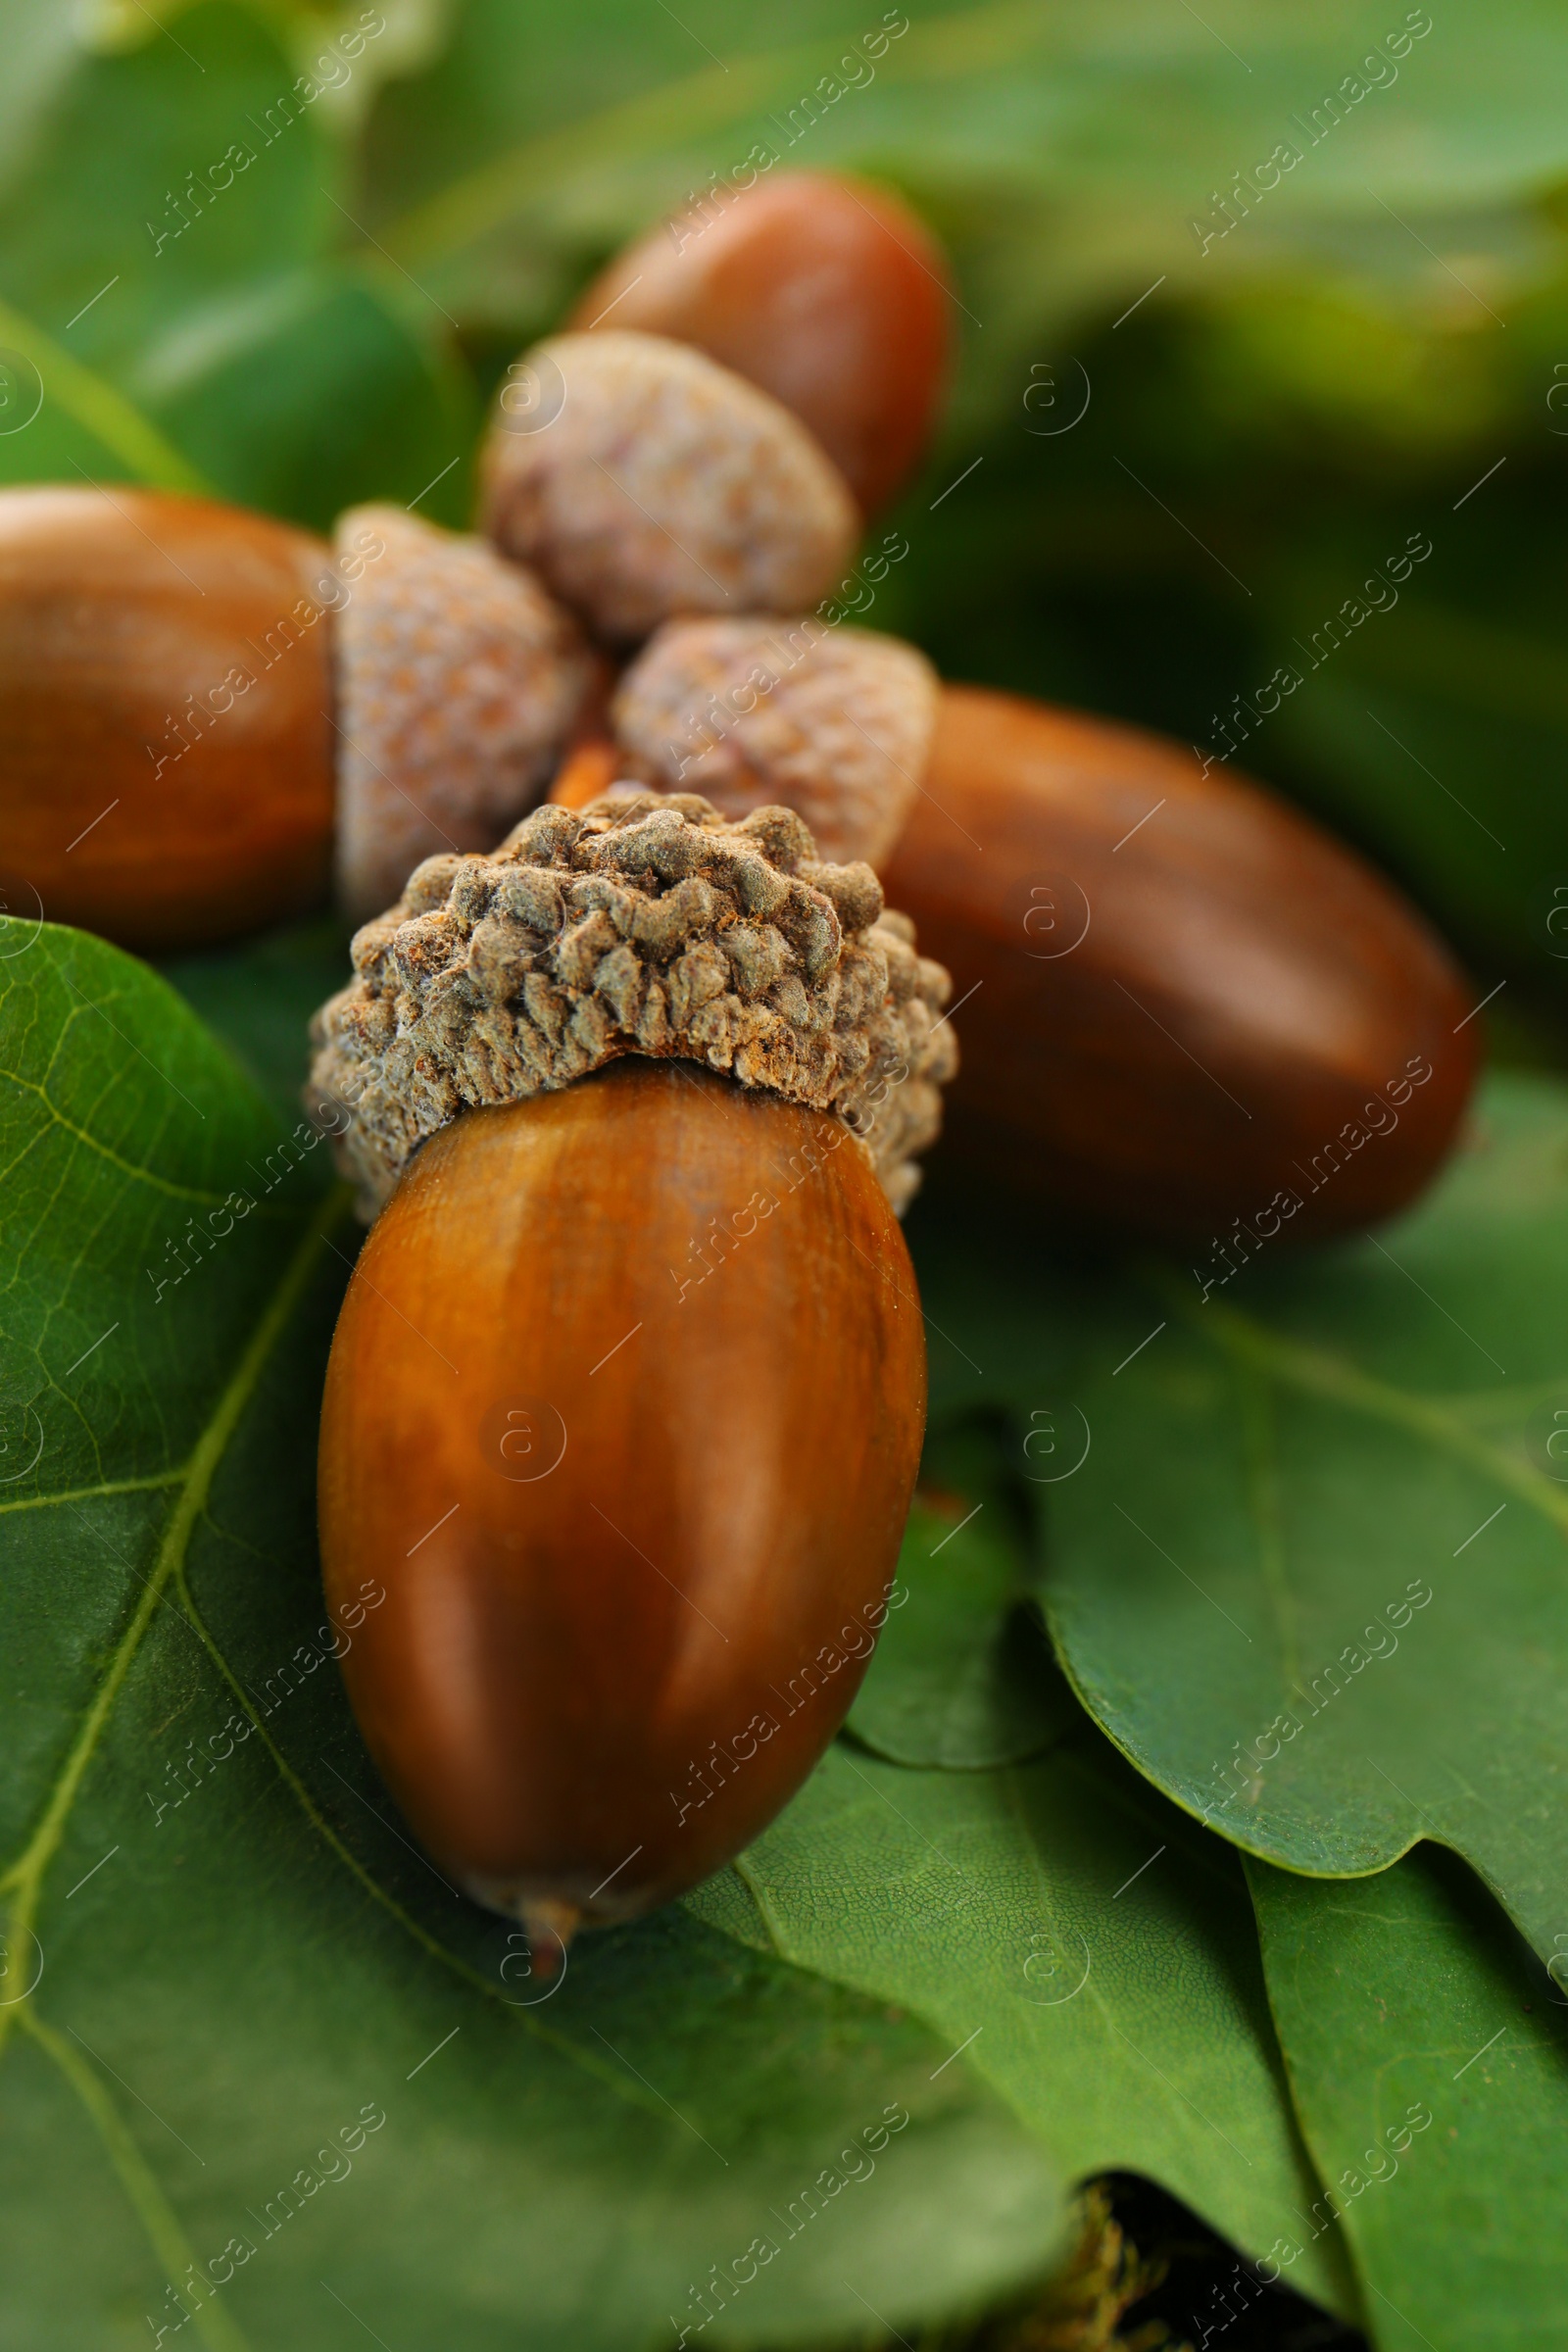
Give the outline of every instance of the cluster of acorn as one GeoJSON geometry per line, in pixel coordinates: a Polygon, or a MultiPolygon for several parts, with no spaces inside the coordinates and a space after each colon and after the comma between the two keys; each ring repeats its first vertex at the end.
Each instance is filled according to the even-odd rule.
{"type": "Polygon", "coordinates": [[[309,904],[334,862],[357,976],[318,1016],[311,1099],[374,1222],[335,1336],[321,1427],[320,1518],[328,1596],[373,1566],[389,1596],[344,1668],[366,1740],[424,1843],[479,1897],[564,1943],[578,1923],[632,1917],[717,1868],[787,1801],[846,1714],[890,1583],[918,1458],[925,1399],[922,1318],[898,1220],[948,1096],[949,1148],[991,1181],[1104,1224],[1245,1256],[1244,1233],[1317,1237],[1385,1214],[1420,1188],[1451,1139],[1474,1074],[1462,976],[1423,923],[1357,860],[1268,796],[1149,737],[999,694],[941,686],[912,647],[847,623],[835,596],[871,513],[909,477],[940,403],[949,342],[945,262],[915,219],[867,186],[796,172],[633,248],[585,295],[574,324],[509,371],[483,457],[482,536],[459,537],[382,506],[346,514],[332,549],[257,515],[129,491],[23,490],[0,499],[0,702],[10,750],[4,867],[48,912],[151,951],[227,936],[309,904]]]}

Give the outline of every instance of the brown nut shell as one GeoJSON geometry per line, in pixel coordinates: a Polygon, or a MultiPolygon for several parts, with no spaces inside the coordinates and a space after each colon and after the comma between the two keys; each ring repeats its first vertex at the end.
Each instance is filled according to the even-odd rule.
{"type": "Polygon", "coordinates": [[[951,971],[963,1024],[963,1068],[947,1101],[951,1151],[980,1174],[1097,1223],[1204,1250],[1240,1221],[1287,1244],[1355,1230],[1399,1208],[1427,1184],[1452,1142],[1476,1074],[1477,1041],[1469,983],[1440,939],[1385,879],[1287,805],[1238,775],[1200,774],[1188,751],[1138,731],[979,688],[945,689],[927,785],[886,872],[887,887],[951,971]]]}
{"type": "Polygon", "coordinates": [[[481,522],[507,554],[537,570],[556,594],[609,640],[636,640],[676,612],[784,611],[813,605],[842,574],[859,532],[859,515],[843,478],[804,426],[780,403],[696,351],[659,336],[604,331],[552,338],[528,353],[503,393],[483,454],[481,522]]]}
{"type": "Polygon", "coordinates": [[[554,1934],[641,1914],[709,1875],[753,1838],[798,1788],[845,1716],[883,1614],[917,1463],[924,1408],[924,1348],[914,1281],[900,1230],[863,1155],[835,1120],[702,1072],[634,1060],[554,1096],[478,1113],[433,1139],[370,1235],[342,1308],[328,1369],[320,1436],[320,1529],[327,1605],[360,1604],[368,1577],[386,1590],[342,1660],[351,1699],[370,1751],[424,1846],[478,1898],[554,1934]]]}
{"type": "Polygon", "coordinates": [[[0,791],[0,871],[10,913],[82,925],[130,948],[152,954],[214,942],[282,918],[309,904],[325,885],[332,840],[331,612],[342,591],[323,545],[300,530],[232,507],[115,484],[112,488],[36,487],[0,491],[0,735],[5,745],[0,791]]]}
{"type": "Polygon", "coordinates": [[[709,190],[619,255],[585,291],[568,323],[574,328],[638,329],[687,341],[767,392],[802,418],[839,468],[864,513],[874,512],[897,492],[921,459],[948,371],[952,307],[947,261],[922,222],[899,198],[864,181],[808,172],[779,172],[744,191],[709,190]]]}
{"type": "Polygon", "coordinates": [[[414,866],[436,851],[487,850],[539,798],[591,687],[594,666],[576,624],[529,572],[502,558],[484,539],[443,531],[393,506],[369,505],[346,512],[335,536],[340,568],[360,561],[359,580],[338,620],[337,641],[339,800],[337,864],[339,900],[350,918],[360,922],[394,900],[414,866]]]}
{"type": "Polygon", "coordinates": [[[896,638],[851,627],[834,627],[809,616],[678,620],[662,627],[623,676],[611,710],[617,737],[660,787],[700,792],[732,819],[760,805],[783,803],[804,815],[825,859],[882,864],[904,825],[924,774],[936,713],[937,677],[922,654],[896,638]]]}

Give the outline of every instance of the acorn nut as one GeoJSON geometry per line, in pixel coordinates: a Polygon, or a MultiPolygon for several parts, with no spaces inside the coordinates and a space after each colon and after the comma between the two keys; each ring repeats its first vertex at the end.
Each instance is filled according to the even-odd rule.
{"type": "Polygon", "coordinates": [[[332,552],[307,533],[229,506],[121,488],[26,488],[0,492],[0,718],[8,733],[0,869],[9,913],[76,923],[150,955],[211,943],[298,912],[319,895],[331,861],[336,803],[339,887],[352,915],[379,908],[429,850],[489,847],[543,792],[560,754],[593,708],[604,665],[540,583],[478,538],[459,537],[386,506],[355,509],[340,519],[332,552]]]}
{"type": "Polygon", "coordinates": [[[1429,1181],[1451,1145],[1476,1076],[1477,1036],[1467,981],[1442,941],[1386,880],[1299,813],[1241,776],[1200,775],[1186,750],[1145,733],[984,689],[944,688],[926,785],[885,871],[888,889],[949,969],[964,1012],[964,1060],[947,1110],[948,1150],[979,1176],[1093,1223],[1200,1248],[1222,1281],[1233,1237],[1245,1259],[1262,1232],[1281,1246],[1358,1230],[1405,1205],[1429,1181]]]}
{"type": "Polygon", "coordinates": [[[647,796],[534,811],[494,855],[427,860],[397,906],[355,941],[360,979],[318,1017],[312,1106],[378,1214],[346,1298],[329,1363],[318,1458],[322,1561],[329,1599],[374,1571],[388,1595],[343,1664],[368,1745],[420,1840],[469,1893],[526,1924],[544,1974],[576,1926],[634,1917],[710,1874],[759,1833],[804,1780],[846,1714],[885,1609],[917,1464],[924,1408],[924,1348],[915,1284],[893,1205],[911,1189],[907,1152],[935,1129],[937,1084],[952,1066],[951,1030],[935,1016],[946,977],[918,956],[867,869],[821,865],[798,816],[767,808],[731,827],[696,796],[647,796]]]}
{"type": "Polygon", "coordinates": [[[864,514],[873,513],[895,495],[920,461],[946,385],[952,302],[946,259],[918,217],[897,197],[864,181],[809,172],[778,172],[743,190],[708,190],[617,256],[582,295],[568,324],[579,331],[640,330],[691,344],[771,395],[804,422],[841,472],[864,514]]]}
{"type": "Polygon", "coordinates": [[[323,887],[330,858],[333,795],[329,629],[319,624],[342,588],[325,547],[308,533],[229,506],[116,485],[113,491],[48,486],[0,491],[0,730],[5,742],[0,865],[8,912],[80,924],[148,954],[203,944],[299,910],[323,887]]]}

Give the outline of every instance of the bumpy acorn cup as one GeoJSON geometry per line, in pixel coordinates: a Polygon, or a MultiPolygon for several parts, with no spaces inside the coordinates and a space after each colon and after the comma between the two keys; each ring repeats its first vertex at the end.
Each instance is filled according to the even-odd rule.
{"type": "Polygon", "coordinates": [[[334,1338],[320,1436],[320,1526],[329,1597],[376,1574],[388,1594],[343,1662],[366,1740],[417,1835],[450,1876],[531,1930],[544,1966],[577,1925],[635,1917],[712,1872],[757,1834],[798,1787],[845,1716],[882,1618],[915,1471],[924,1412],[924,1348],[914,1278],[896,1219],[953,1057],[941,971],[919,959],[866,868],[819,865],[801,820],[775,808],[731,827],[696,797],[645,795],[537,810],[493,857],[429,859],[395,909],[355,941],[360,979],[318,1015],[312,1102],[377,1216],[334,1338]]]}
{"type": "Polygon", "coordinates": [[[894,637],[807,615],[673,620],[660,629],[620,679],[611,708],[615,736],[647,780],[661,789],[699,790],[731,818],[759,805],[785,804],[803,814],[824,858],[881,864],[899,836],[926,767],[938,702],[937,676],[921,653],[894,637]]]}
{"type": "Polygon", "coordinates": [[[659,335],[610,331],[556,336],[532,348],[509,370],[481,455],[481,514],[484,528],[506,554],[532,569],[605,642],[633,643],[676,613],[796,611],[821,599],[843,575],[860,529],[860,516],[843,476],[807,428],[781,403],[697,350],[659,335]]]}
{"type": "Polygon", "coordinates": [[[336,865],[339,903],[350,917],[360,921],[389,904],[418,861],[440,850],[488,850],[539,797],[593,690],[597,668],[574,624],[528,570],[498,556],[484,539],[443,531],[390,506],[369,506],[345,513],[336,529],[340,551],[367,540],[382,551],[336,620],[338,800],[336,865]]]}

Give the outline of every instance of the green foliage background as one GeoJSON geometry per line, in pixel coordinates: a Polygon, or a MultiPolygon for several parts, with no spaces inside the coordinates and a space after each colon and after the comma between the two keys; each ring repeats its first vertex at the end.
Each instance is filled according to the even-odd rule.
{"type": "MultiPolygon", "coordinates": [[[[1283,662],[1305,682],[1240,754],[1398,873],[1462,945],[1507,1060],[1452,1174],[1391,1234],[1257,1276],[1195,1315],[1160,1267],[1084,1268],[937,1192],[910,1224],[933,1334],[932,1495],[911,1522],[897,1615],[842,1742],[760,1845],[680,1909],[592,1945],[543,2005],[505,1940],[404,1845],[328,1670],[274,1710],[264,1694],[317,1625],[312,1459],[320,1365],[354,1239],[312,1162],[163,1300],[147,1278],[191,1218],[268,1166],[294,1118],[305,1016],[342,967],[329,923],[185,964],[165,980],[75,935],[0,924],[0,1658],[2,2347],[130,2345],[182,2324],[211,2346],[658,2346],[701,2326],[700,2283],[770,2229],[783,2247],[705,2328],[719,2342],[881,2338],[994,2304],[1059,2259],[1065,2188],[1107,2168],[1142,2171],[1391,2352],[1551,2341],[1562,2284],[1568,1872],[1561,1828],[1567,1498],[1549,1444],[1567,1396],[1568,1096],[1555,1078],[1566,952],[1559,519],[1568,406],[1568,21],[1545,0],[1426,12],[1380,3],[996,0],[908,18],[865,82],[829,101],[788,159],[883,175],[925,211],[957,258],[960,360],[947,427],[897,517],[912,549],[868,617],[925,643],[946,670],[1156,723],[1199,745],[1283,662]],[[1310,668],[1312,633],[1412,531],[1434,552],[1387,610],[1310,668]],[[1406,53],[1314,142],[1300,123],[1405,26],[1406,53]],[[1367,1619],[1413,1581],[1433,1593],[1386,1657],[1358,1648],[1367,1619]],[[865,2177],[845,2152],[889,2109],[907,2116],[865,2177]],[[340,2179],[330,2149],[367,2106],[384,2114],[340,2179]],[[188,1751],[232,1718],[233,1759],[193,1774],[188,1751]],[[243,2230],[257,2250],[214,2292],[213,2258],[243,2230]],[[1301,160],[1260,195],[1255,167],[1288,138],[1301,160]],[[1259,1742],[1287,1706],[1302,1718],[1277,1762],[1259,1742]],[[1079,1471],[1054,1475],[1079,1419],[1093,1441],[1079,1471]]],[[[767,140],[881,16],[816,0],[594,0],[559,13],[493,0],[353,7],[2,0],[0,23],[0,479],[138,480],[215,492],[318,525],[368,495],[465,522],[476,436],[494,379],[620,239],[767,140]]]]}

